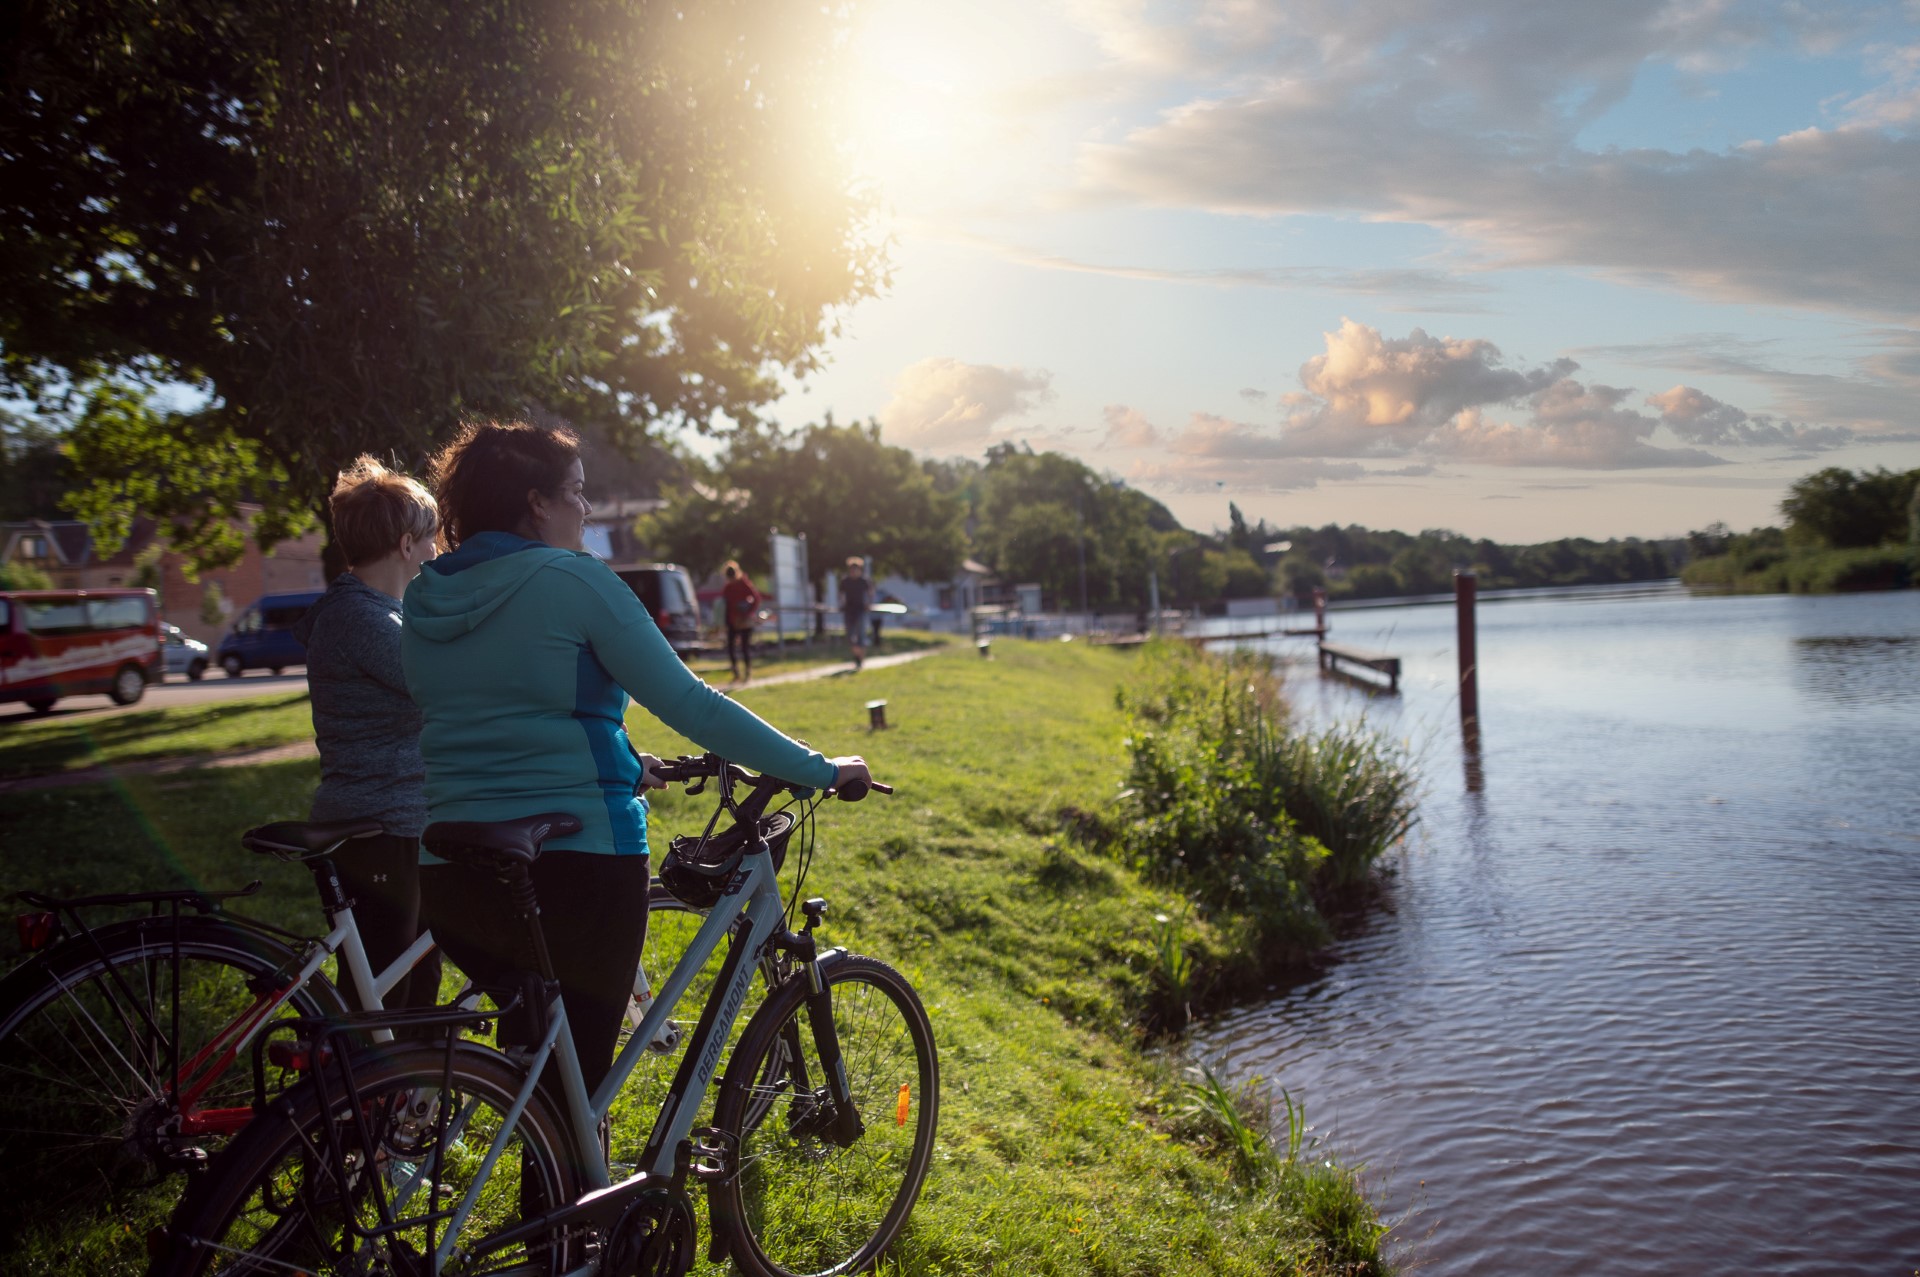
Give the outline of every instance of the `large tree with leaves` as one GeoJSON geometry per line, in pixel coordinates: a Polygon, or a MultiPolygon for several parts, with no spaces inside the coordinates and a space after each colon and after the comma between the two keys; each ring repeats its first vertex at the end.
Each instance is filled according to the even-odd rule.
{"type": "Polygon", "coordinates": [[[1004,444],[992,448],[975,484],[975,554],[1009,581],[1039,583],[1051,605],[1067,610],[1079,607],[1082,557],[1085,564],[1086,602],[1091,608],[1144,607],[1148,600],[1150,575],[1157,571],[1164,585],[1173,558],[1196,543],[1164,506],[1142,492],[1105,477],[1071,457],[1004,444]]]}
{"type": "Polygon", "coordinates": [[[314,0],[290,7],[237,0],[39,0],[12,9],[0,85],[0,368],[9,389],[72,429],[70,452],[91,484],[78,504],[108,534],[133,511],[190,518],[188,546],[213,561],[237,550],[226,522],[246,500],[266,506],[259,532],[270,541],[318,509],[336,467],[362,450],[414,459],[464,416],[542,411],[634,434],[655,425],[753,421],[784,375],[807,372],[839,306],[876,288],[880,266],[832,124],[839,8],[757,0],[670,4],[638,0],[314,0]]]}
{"type": "Polygon", "coordinates": [[[954,496],[937,490],[933,477],[907,449],[882,444],[875,424],[838,426],[830,419],[789,434],[759,428],[737,431],[719,457],[709,463],[692,462],[694,481],[669,494],[669,505],[640,523],[641,538],[704,576],[735,557],[752,573],[763,574],[769,566],[770,531],[805,535],[816,588],[850,556],[873,557],[878,572],[921,581],[950,580],[963,557],[962,506],[954,496]]]}

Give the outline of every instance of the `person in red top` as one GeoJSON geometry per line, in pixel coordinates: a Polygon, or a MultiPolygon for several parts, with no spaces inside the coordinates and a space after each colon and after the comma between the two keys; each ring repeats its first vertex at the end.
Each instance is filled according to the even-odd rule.
{"type": "Polygon", "coordinates": [[[724,568],[726,582],[722,592],[727,635],[727,649],[734,680],[738,682],[751,681],[751,638],[762,597],[737,562],[729,561],[724,568]],[[735,657],[736,640],[740,655],[735,657]]]}

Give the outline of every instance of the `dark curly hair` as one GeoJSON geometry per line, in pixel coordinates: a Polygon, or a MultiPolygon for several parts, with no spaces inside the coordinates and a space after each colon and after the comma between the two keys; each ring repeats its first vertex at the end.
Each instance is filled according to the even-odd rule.
{"type": "Polygon", "coordinates": [[[571,463],[580,455],[579,437],[567,427],[545,428],[519,421],[468,423],[430,461],[430,471],[440,510],[440,540],[449,551],[474,534],[489,531],[517,532],[528,514],[528,491],[556,494],[571,463]]]}

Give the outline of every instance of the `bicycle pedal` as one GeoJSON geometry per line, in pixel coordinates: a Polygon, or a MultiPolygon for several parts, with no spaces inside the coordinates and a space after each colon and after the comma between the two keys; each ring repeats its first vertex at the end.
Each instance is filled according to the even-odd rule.
{"type": "Polygon", "coordinates": [[[688,1172],[691,1178],[704,1183],[716,1182],[730,1178],[737,1161],[737,1136],[730,1132],[712,1127],[701,1127],[690,1132],[688,1172]]]}
{"type": "Polygon", "coordinates": [[[671,1053],[679,1046],[682,1035],[681,1024],[670,1020],[656,1035],[653,1040],[647,1043],[646,1049],[653,1053],[663,1055],[671,1053]]]}

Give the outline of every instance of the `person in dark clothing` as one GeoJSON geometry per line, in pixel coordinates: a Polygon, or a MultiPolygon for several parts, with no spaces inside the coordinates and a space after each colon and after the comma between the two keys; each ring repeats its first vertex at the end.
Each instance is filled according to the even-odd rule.
{"type": "MultiPolygon", "coordinates": [[[[378,975],[412,944],[419,934],[418,843],[426,823],[425,769],[420,748],[422,716],[409,694],[401,665],[401,593],[433,550],[439,515],[433,497],[419,484],[364,455],[340,475],[330,499],[333,536],[349,565],[297,624],[294,632],[307,649],[307,672],[322,779],[309,808],[311,821],[378,819],[387,829],[383,836],[354,840],[335,853],[334,860],[355,914],[373,974],[378,975]]],[[[437,951],[422,961],[383,1001],[388,1008],[432,1006],[438,1001],[441,962],[437,951]]],[[[340,987],[357,1004],[356,991],[344,972],[340,987]]]]}
{"type": "Polygon", "coordinates": [[[727,638],[727,649],[734,680],[738,682],[751,681],[751,640],[762,596],[736,561],[728,561],[724,569],[726,583],[722,591],[727,638]],[[739,655],[735,655],[737,643],[739,655]]]}
{"type": "Polygon", "coordinates": [[[871,582],[866,578],[864,560],[857,555],[846,559],[846,571],[840,583],[841,607],[845,632],[856,670],[863,665],[866,654],[867,618],[872,598],[871,582]]]}

